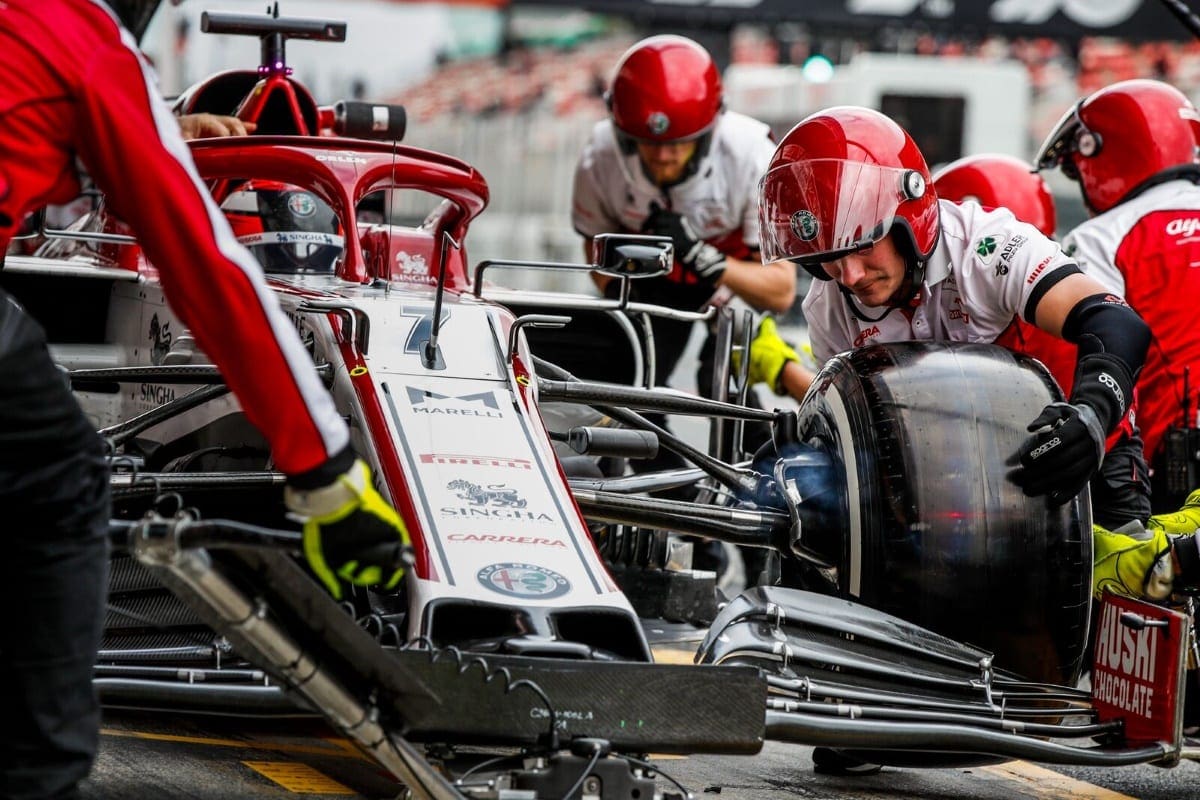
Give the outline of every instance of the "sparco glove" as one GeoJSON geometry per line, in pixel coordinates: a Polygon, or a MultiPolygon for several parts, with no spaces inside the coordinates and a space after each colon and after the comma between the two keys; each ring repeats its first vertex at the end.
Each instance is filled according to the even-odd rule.
{"type": "Polygon", "coordinates": [[[674,246],[675,258],[687,272],[692,273],[701,283],[714,288],[726,269],[726,256],[716,248],[699,237],[684,216],[663,208],[653,201],[650,205],[650,214],[643,223],[642,233],[670,237],[674,246]]]}
{"type": "Polygon", "coordinates": [[[289,509],[305,519],[303,529],[303,551],[309,566],[336,600],[342,597],[341,581],[361,586],[381,584],[387,589],[394,588],[404,574],[403,563],[407,556],[410,539],[406,527],[396,512],[373,488],[369,467],[360,458],[344,473],[327,486],[309,490],[301,490],[288,486],[283,496],[289,509]]]}
{"type": "Polygon", "coordinates": [[[765,383],[778,395],[786,394],[780,382],[785,367],[788,362],[799,362],[800,358],[797,352],[778,335],[775,319],[766,315],[760,324],[756,336],[751,342],[748,380],[750,384],[765,383]]]}
{"type": "Polygon", "coordinates": [[[1020,463],[1008,476],[1029,496],[1047,495],[1052,504],[1059,505],[1066,503],[1083,489],[1100,465],[1104,454],[1106,437],[1117,425],[1128,409],[1134,381],[1123,361],[1105,352],[1080,356],[1077,366],[1074,389],[1069,403],[1058,402],[1048,405],[1027,428],[1033,435],[1027,438],[1008,463],[1020,463]]]}
{"type": "Polygon", "coordinates": [[[1194,491],[1179,512],[1152,516],[1144,527],[1135,521],[1110,532],[1098,525],[1093,528],[1094,551],[1093,590],[1098,597],[1104,590],[1137,599],[1164,600],[1174,592],[1195,592],[1200,583],[1200,549],[1197,542],[1197,533],[1200,529],[1200,491],[1194,491]]]}

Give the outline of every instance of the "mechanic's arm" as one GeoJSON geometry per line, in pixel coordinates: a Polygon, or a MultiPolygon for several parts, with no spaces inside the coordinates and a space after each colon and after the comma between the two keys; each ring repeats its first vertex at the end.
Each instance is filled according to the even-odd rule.
{"type": "Polygon", "coordinates": [[[783,369],[780,375],[779,382],[782,388],[787,395],[798,401],[803,400],[816,375],[797,361],[789,361],[783,369]]]}
{"type": "Polygon", "coordinates": [[[1098,600],[1105,589],[1132,598],[1162,602],[1173,593],[1200,594],[1200,489],[1190,494],[1182,508],[1175,512],[1151,516],[1143,527],[1127,524],[1112,532],[1094,524],[1093,594],[1098,600]]]}
{"type": "Polygon", "coordinates": [[[786,260],[764,265],[758,260],[744,260],[729,256],[701,238],[682,214],[651,203],[651,212],[643,224],[642,233],[671,237],[674,245],[676,261],[702,283],[715,289],[724,286],[751,305],[759,309],[779,312],[786,311],[795,301],[796,267],[786,260]]]}
{"type": "Polygon", "coordinates": [[[779,336],[774,319],[768,315],[763,318],[750,345],[750,360],[747,379],[750,384],[765,383],[779,396],[788,395],[797,400],[802,400],[816,374],[800,363],[799,354],[779,336]]]}
{"type": "Polygon", "coordinates": [[[1108,292],[1102,285],[1070,266],[1067,275],[1052,285],[1037,302],[1033,317],[1038,327],[1079,346],[1073,390],[1067,403],[1051,403],[1027,428],[1032,433],[1015,455],[1020,465],[1009,475],[1029,496],[1048,495],[1052,503],[1064,504],[1080,491],[1101,463],[1107,435],[1118,425],[1128,410],[1137,376],[1143,364],[1150,339],[1149,327],[1122,299],[1108,292]]]}
{"type": "Polygon", "coordinates": [[[715,285],[726,287],[755,308],[783,313],[795,303],[796,278],[795,266],[786,260],[765,264],[757,260],[750,261],[725,256],[725,270],[715,285]]]}
{"type": "Polygon", "coordinates": [[[236,241],[230,226],[199,177],[177,121],[159,97],[138,53],[117,39],[92,54],[86,81],[77,89],[80,156],[119,216],[133,227],[148,258],[156,267],[169,302],[219,369],[249,419],[267,438],[276,466],[288,475],[287,505],[306,518],[303,547],[312,569],[336,598],[341,594],[339,579],[358,584],[382,583],[395,587],[404,571],[396,565],[395,545],[408,545],[408,534],[400,518],[375,490],[368,468],[351,450],[348,427],[319,379],[309,355],[253,256],[236,241]]]}

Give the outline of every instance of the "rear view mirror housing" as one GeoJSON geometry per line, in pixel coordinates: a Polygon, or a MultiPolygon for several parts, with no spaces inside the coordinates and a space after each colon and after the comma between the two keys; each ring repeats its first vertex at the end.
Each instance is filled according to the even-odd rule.
{"type": "Polygon", "coordinates": [[[674,249],[671,237],[642,235],[605,233],[594,236],[591,267],[601,274],[617,278],[639,279],[659,277],[670,272],[674,257],[674,249]]]}

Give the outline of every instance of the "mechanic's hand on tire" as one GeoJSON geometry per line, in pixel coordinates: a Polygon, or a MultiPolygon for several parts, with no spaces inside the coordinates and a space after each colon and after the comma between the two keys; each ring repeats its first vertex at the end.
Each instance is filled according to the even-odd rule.
{"type": "Polygon", "coordinates": [[[684,216],[663,208],[653,201],[650,205],[650,214],[643,223],[642,233],[671,237],[674,246],[675,258],[686,271],[694,275],[701,283],[715,288],[727,267],[725,255],[699,237],[684,216]]]}
{"type": "Polygon", "coordinates": [[[1171,540],[1161,528],[1144,527],[1136,520],[1112,531],[1098,526],[1093,527],[1094,558],[1093,567],[1093,591],[1098,596],[1106,590],[1119,595],[1136,599],[1163,600],[1171,595],[1175,574],[1171,540]]]}
{"type": "Polygon", "coordinates": [[[1083,489],[1100,465],[1104,452],[1106,433],[1095,411],[1089,405],[1057,402],[1047,406],[1027,428],[1033,435],[1026,439],[1008,463],[1020,464],[1007,475],[1028,497],[1046,495],[1052,504],[1061,505],[1069,501],[1083,489]]]}
{"type": "Polygon", "coordinates": [[[311,490],[285,489],[285,501],[289,509],[305,519],[303,530],[303,551],[309,566],[336,600],[343,596],[341,581],[360,586],[382,585],[386,589],[395,588],[404,573],[404,565],[409,555],[410,539],[407,529],[397,513],[375,490],[368,466],[359,458],[349,470],[327,486],[311,490]]]}
{"type": "Polygon", "coordinates": [[[750,346],[750,358],[748,374],[749,384],[766,383],[776,395],[786,394],[780,381],[787,362],[799,362],[800,358],[797,352],[778,335],[775,319],[766,315],[760,324],[757,333],[750,346]]]}

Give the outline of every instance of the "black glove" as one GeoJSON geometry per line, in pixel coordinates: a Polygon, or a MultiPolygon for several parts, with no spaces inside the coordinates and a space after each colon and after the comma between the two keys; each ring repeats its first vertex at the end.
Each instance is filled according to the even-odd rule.
{"type": "Polygon", "coordinates": [[[685,270],[696,276],[700,282],[714,288],[726,269],[726,257],[717,248],[701,239],[695,232],[686,218],[675,212],[663,208],[651,201],[649,215],[643,223],[641,233],[671,237],[674,246],[675,258],[685,270]]]}
{"type": "Polygon", "coordinates": [[[1078,361],[1073,393],[1069,403],[1056,402],[1048,405],[1027,429],[1034,434],[1024,442],[1008,463],[1020,463],[1008,476],[1029,496],[1047,495],[1053,505],[1066,503],[1083,489],[1100,465],[1104,454],[1107,435],[1116,427],[1126,412],[1133,391],[1133,379],[1123,361],[1106,353],[1083,355],[1078,361]]]}

